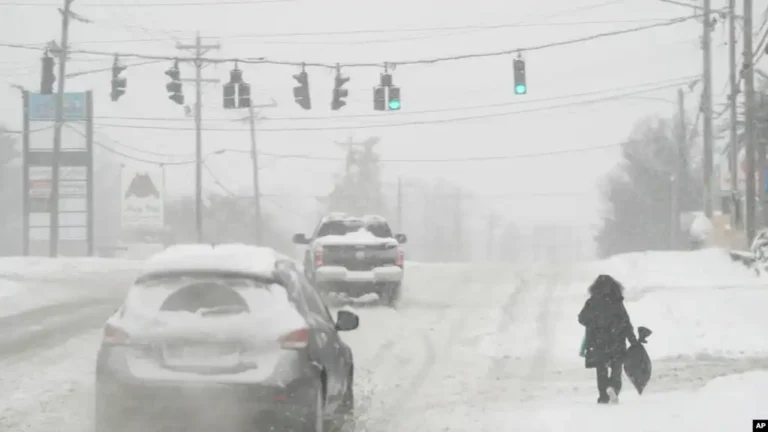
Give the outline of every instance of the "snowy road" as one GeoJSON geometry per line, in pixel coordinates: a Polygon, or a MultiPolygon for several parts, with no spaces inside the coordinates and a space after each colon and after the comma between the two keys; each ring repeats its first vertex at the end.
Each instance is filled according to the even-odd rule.
{"type": "MultiPolygon", "coordinates": [[[[730,342],[729,351],[718,354],[693,345],[700,331],[691,324],[705,319],[695,315],[695,308],[676,312],[681,325],[673,331],[659,331],[651,337],[659,341],[652,384],[641,399],[628,384],[621,404],[608,415],[595,405],[594,372],[584,370],[576,353],[582,330],[574,321],[586,291],[584,268],[546,268],[542,266],[413,264],[407,268],[407,284],[399,310],[360,305],[361,328],[343,335],[357,357],[356,388],[360,432],[460,431],[547,431],[580,430],[588,425],[595,432],[614,430],[618,418],[633,418],[626,431],[670,431],[670,422],[688,424],[665,408],[670,405],[705,406],[697,392],[715,377],[768,368],[768,343],[756,344],[765,327],[760,315],[746,314],[734,307],[738,304],[766,304],[768,290],[756,288],[728,290],[728,307],[717,317],[740,331],[753,333],[756,338],[730,342]],[[679,346],[676,337],[690,342],[685,351],[677,352],[663,345],[679,346]],[[640,415],[651,410],[655,415],[640,415]]],[[[8,319],[16,321],[15,330],[0,337],[0,430],[81,432],[90,430],[93,399],[93,371],[100,324],[114,305],[99,298],[82,303],[59,306],[41,322],[33,311],[8,319]]],[[[650,293],[627,305],[638,325],[663,326],[645,311],[662,309],[674,300],[671,293],[650,293]]],[[[699,309],[725,304],[719,290],[700,290],[695,294],[699,309]]],[[[755,406],[765,409],[758,399],[757,406],[744,403],[731,415],[744,417],[743,421],[768,416],[768,412],[754,413],[755,406]]],[[[720,398],[725,384],[713,383],[720,398]]],[[[749,398],[749,393],[739,390],[733,397],[749,398]]]]}

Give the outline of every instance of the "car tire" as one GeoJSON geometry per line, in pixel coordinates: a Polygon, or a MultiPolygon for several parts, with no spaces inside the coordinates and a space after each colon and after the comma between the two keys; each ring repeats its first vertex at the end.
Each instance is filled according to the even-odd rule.
{"type": "Polygon", "coordinates": [[[380,296],[380,302],[384,305],[394,308],[397,306],[400,297],[401,287],[401,283],[393,283],[387,284],[381,289],[379,296],[380,296]]]}
{"type": "Polygon", "coordinates": [[[97,383],[95,392],[94,415],[94,432],[123,432],[129,429],[122,418],[118,413],[118,408],[113,399],[107,391],[102,386],[97,383]]]}
{"type": "Polygon", "coordinates": [[[330,431],[329,425],[325,418],[325,401],[324,386],[319,381],[314,390],[314,403],[307,417],[305,418],[303,432],[326,432],[330,431]]]}
{"type": "Polygon", "coordinates": [[[335,431],[340,432],[354,432],[356,428],[355,405],[353,376],[351,374],[347,382],[347,388],[336,420],[335,431]]]}

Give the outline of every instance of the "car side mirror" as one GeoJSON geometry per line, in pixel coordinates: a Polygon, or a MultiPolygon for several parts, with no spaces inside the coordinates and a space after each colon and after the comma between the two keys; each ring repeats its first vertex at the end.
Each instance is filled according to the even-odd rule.
{"type": "Polygon", "coordinates": [[[309,238],[308,240],[304,233],[297,233],[299,234],[294,234],[292,238],[292,242],[295,244],[299,244],[304,245],[309,244],[309,238]]]}
{"type": "Polygon", "coordinates": [[[406,244],[407,242],[407,236],[404,234],[397,234],[393,237],[401,244],[406,244]]]}
{"type": "Polygon", "coordinates": [[[358,315],[353,312],[345,310],[341,310],[337,312],[336,329],[338,331],[349,331],[357,329],[359,325],[359,319],[358,315]]]}

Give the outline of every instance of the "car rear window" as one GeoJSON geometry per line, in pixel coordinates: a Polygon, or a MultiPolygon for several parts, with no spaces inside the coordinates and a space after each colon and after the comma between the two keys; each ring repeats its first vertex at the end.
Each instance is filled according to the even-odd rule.
{"type": "Polygon", "coordinates": [[[330,235],[336,235],[341,236],[356,232],[362,229],[366,230],[376,237],[381,238],[392,238],[392,232],[387,223],[376,221],[367,223],[362,220],[350,219],[345,220],[331,221],[324,223],[318,230],[317,237],[322,237],[330,235]]]}
{"type": "Polygon", "coordinates": [[[182,311],[203,314],[218,314],[252,312],[268,309],[287,302],[287,291],[281,286],[272,282],[234,275],[210,274],[170,274],[166,275],[154,275],[139,279],[129,291],[126,303],[129,307],[136,307],[146,310],[175,312],[182,311]]]}

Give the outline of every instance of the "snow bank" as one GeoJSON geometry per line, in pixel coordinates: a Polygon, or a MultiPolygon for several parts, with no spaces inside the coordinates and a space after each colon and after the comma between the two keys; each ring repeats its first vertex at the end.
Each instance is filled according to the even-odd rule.
{"type": "Polygon", "coordinates": [[[576,323],[576,317],[586,298],[588,286],[600,272],[613,275],[626,286],[626,305],[635,326],[645,326],[654,331],[646,347],[653,358],[716,356],[731,358],[768,355],[768,314],[763,313],[768,300],[768,283],[729,259],[727,251],[715,249],[688,252],[653,252],[625,254],[592,264],[578,276],[580,281],[560,287],[561,300],[567,300],[567,310],[563,310],[557,346],[557,358],[579,365],[582,359],[576,357],[584,328],[576,323]]]}
{"type": "Polygon", "coordinates": [[[763,371],[717,378],[711,381],[698,391],[649,394],[640,397],[628,391],[622,394],[622,404],[615,406],[598,406],[593,400],[576,402],[564,399],[547,401],[546,406],[524,405],[524,410],[517,411],[508,406],[486,413],[488,427],[473,430],[524,430],[532,432],[562,432],[578,430],[598,432],[611,432],[619,429],[625,432],[647,432],[692,431],[714,432],[750,430],[752,419],[768,418],[768,408],[765,402],[765,389],[768,384],[768,373],[763,371]]]}
{"type": "Polygon", "coordinates": [[[0,258],[0,316],[12,315],[36,308],[81,300],[91,300],[121,298],[138,272],[144,265],[143,261],[97,258],[61,258],[25,257],[0,258]]]}
{"type": "Polygon", "coordinates": [[[22,291],[22,287],[19,283],[12,281],[4,280],[0,279],[0,299],[6,297],[10,297],[16,295],[22,291]]]}
{"type": "Polygon", "coordinates": [[[624,284],[628,291],[639,288],[667,288],[671,287],[684,288],[734,288],[759,285],[768,287],[768,279],[759,277],[742,265],[731,260],[727,251],[720,249],[704,249],[704,250],[685,252],[643,252],[618,255],[596,263],[592,267],[591,276],[586,279],[593,279],[600,273],[611,274],[624,284]]]}
{"type": "Polygon", "coordinates": [[[118,259],[96,258],[56,258],[34,257],[9,257],[0,259],[0,278],[13,279],[63,279],[75,277],[85,274],[101,274],[125,270],[133,271],[138,270],[143,266],[143,261],[118,259]]]}

